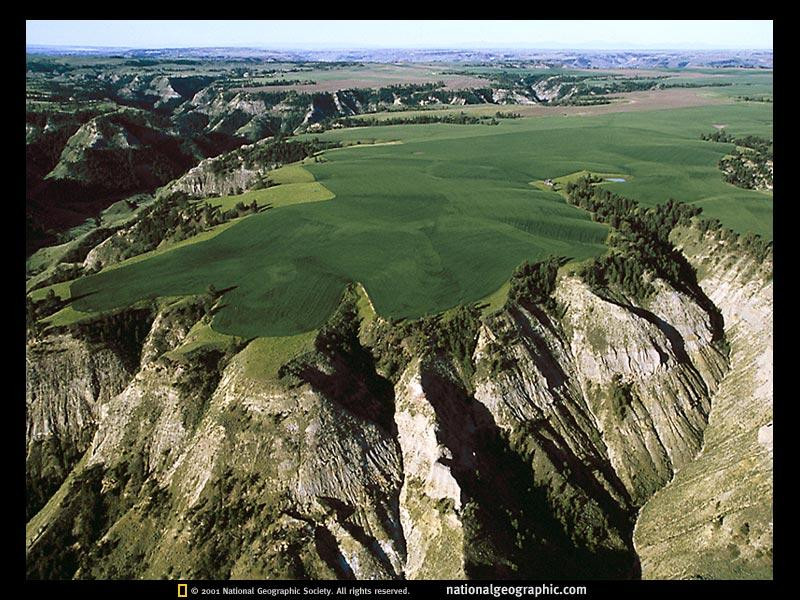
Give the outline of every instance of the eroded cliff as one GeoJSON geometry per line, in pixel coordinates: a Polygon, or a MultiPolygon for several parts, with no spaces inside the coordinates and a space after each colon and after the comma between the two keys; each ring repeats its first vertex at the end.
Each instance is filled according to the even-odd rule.
{"type": "Polygon", "coordinates": [[[637,524],[635,538],[645,577],[662,579],[683,578],[707,579],[724,578],[768,579],[772,577],[772,500],[773,496],[772,467],[772,391],[773,295],[771,259],[763,263],[739,252],[729,244],[709,234],[701,235],[695,231],[683,229],[675,232],[674,236],[698,271],[700,285],[724,316],[726,340],[730,346],[730,370],[714,394],[702,452],[644,506],[637,524]]]}
{"type": "MultiPolygon", "coordinates": [[[[771,329],[771,284],[763,282],[768,266],[755,267],[744,259],[714,263],[685,232],[684,253],[698,268],[700,288],[686,291],[655,277],[655,295],[645,302],[594,290],[568,269],[560,272],[547,299],[514,297],[492,315],[466,308],[414,322],[385,321],[375,314],[362,288],[351,288],[327,326],[305,337],[244,340],[195,334],[208,325],[209,306],[168,304],[156,311],[134,368],[102,369],[109,378],[67,394],[41,373],[63,346],[78,343],[51,335],[28,349],[38,353],[29,368],[29,431],[83,437],[48,502],[28,523],[28,572],[31,577],[339,578],[610,578],[710,576],[728,572],[717,562],[734,556],[735,576],[752,576],[772,562],[766,499],[771,496],[771,329]],[[700,556],[709,557],[705,572],[687,569],[700,556]]],[[[81,360],[116,364],[108,348],[81,360]]],[[[68,376],[72,391],[85,377],[68,376]]]]}

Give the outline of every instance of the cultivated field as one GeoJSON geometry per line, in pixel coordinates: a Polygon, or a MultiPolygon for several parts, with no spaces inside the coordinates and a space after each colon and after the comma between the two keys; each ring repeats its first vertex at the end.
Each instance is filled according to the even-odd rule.
{"type": "Polygon", "coordinates": [[[381,64],[369,64],[364,66],[356,66],[322,70],[314,69],[297,72],[284,73],[256,79],[237,89],[251,91],[278,91],[293,90],[306,93],[321,92],[331,92],[345,89],[383,87],[404,84],[416,84],[433,83],[441,81],[445,83],[445,89],[452,90],[488,87],[490,80],[467,74],[449,73],[450,69],[445,65],[429,65],[415,64],[403,65],[381,64]],[[315,81],[313,84],[274,85],[275,82],[294,79],[315,81]],[[262,85],[267,82],[273,85],[262,85]]]}
{"type": "Polygon", "coordinates": [[[652,205],[670,197],[703,205],[706,215],[720,218],[725,225],[771,237],[772,195],[740,189],[724,183],[716,162],[732,149],[730,145],[701,141],[698,136],[723,122],[731,133],[772,136],[772,105],[749,103],[732,104],[642,112],[621,112],[570,118],[559,116],[501,121],[500,125],[414,125],[333,130],[320,137],[348,142],[368,139],[401,143],[327,151],[324,162],[304,164],[305,170],[336,197],[332,200],[288,205],[244,218],[213,237],[75,281],[71,289],[78,311],[100,310],[123,306],[141,298],[202,292],[212,283],[218,290],[232,286],[212,324],[217,331],[246,337],[295,335],[318,327],[332,311],[348,281],[362,282],[380,315],[387,317],[418,317],[486,297],[502,286],[518,263],[557,254],[579,259],[602,252],[607,229],[564,201],[558,193],[539,189],[530,183],[586,170],[628,176],[628,182],[606,184],[609,188],[652,205]]]}

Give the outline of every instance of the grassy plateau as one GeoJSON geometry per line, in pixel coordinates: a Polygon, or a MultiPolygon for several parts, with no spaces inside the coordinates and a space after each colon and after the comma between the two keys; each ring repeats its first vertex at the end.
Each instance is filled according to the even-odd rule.
{"type": "Polygon", "coordinates": [[[604,184],[614,191],[652,205],[673,198],[702,205],[705,216],[718,218],[728,227],[772,237],[772,194],[741,189],[725,183],[716,164],[733,146],[699,140],[699,136],[722,124],[731,134],[772,136],[772,108],[769,104],[740,102],[717,106],[585,116],[555,116],[504,120],[498,125],[410,125],[332,130],[319,137],[347,142],[367,139],[400,143],[371,146],[352,146],[325,152],[323,161],[303,164],[303,170],[279,174],[277,187],[211,202],[227,207],[240,200],[274,207],[242,219],[217,234],[74,281],[71,290],[76,310],[88,312],[122,307],[143,298],[199,293],[212,283],[218,290],[230,287],[212,324],[217,332],[246,337],[295,335],[318,328],[335,308],[345,286],[353,280],[363,284],[380,316],[397,318],[418,317],[484,298],[499,290],[519,263],[556,254],[578,259],[603,253],[607,227],[591,221],[586,213],[565,203],[559,194],[531,183],[587,170],[626,178],[626,182],[604,184]]]}

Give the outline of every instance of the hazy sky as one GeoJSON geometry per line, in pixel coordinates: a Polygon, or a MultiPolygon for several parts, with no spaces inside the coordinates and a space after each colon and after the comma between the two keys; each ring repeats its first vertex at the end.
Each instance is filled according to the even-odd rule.
{"type": "Polygon", "coordinates": [[[615,49],[629,48],[772,49],[773,21],[485,21],[113,21],[76,21],[26,21],[26,44],[32,45],[110,46],[159,48],[174,47],[253,46],[270,48],[371,47],[449,47],[582,48],[615,49]]]}

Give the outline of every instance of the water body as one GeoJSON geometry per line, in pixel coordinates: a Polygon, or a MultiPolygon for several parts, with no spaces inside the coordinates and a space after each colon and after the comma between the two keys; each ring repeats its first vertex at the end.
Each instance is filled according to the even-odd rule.
{"type": "Polygon", "coordinates": [[[606,181],[615,182],[624,182],[627,180],[624,178],[606,178],[606,181]]]}

